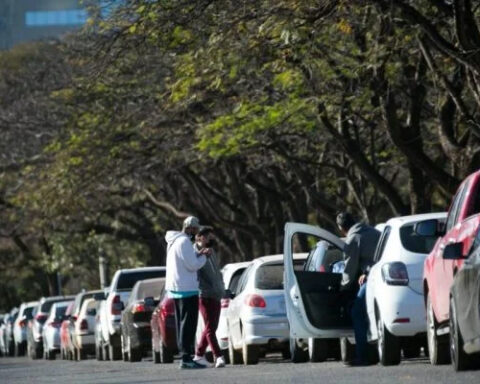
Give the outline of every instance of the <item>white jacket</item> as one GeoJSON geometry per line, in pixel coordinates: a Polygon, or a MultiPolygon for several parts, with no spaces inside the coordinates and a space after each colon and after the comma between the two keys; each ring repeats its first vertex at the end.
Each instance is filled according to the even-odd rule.
{"type": "Polygon", "coordinates": [[[199,256],[195,253],[193,245],[188,236],[184,232],[171,231],[167,231],[165,238],[167,242],[166,277],[165,289],[169,291],[185,292],[188,291],[198,291],[199,287],[197,272],[206,262],[206,257],[203,255],[199,256]]]}

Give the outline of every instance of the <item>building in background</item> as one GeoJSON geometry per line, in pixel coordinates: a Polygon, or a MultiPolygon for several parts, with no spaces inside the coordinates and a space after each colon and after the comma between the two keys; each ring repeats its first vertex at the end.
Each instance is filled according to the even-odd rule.
{"type": "Polygon", "coordinates": [[[9,49],[18,44],[25,42],[58,37],[66,33],[79,28],[83,26],[87,20],[88,16],[87,11],[80,0],[0,0],[0,50],[9,49]]]}

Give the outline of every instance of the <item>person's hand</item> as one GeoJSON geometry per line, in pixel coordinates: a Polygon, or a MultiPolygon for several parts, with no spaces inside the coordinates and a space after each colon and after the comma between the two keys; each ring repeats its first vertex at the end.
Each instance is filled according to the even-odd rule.
{"type": "Polygon", "coordinates": [[[358,282],[360,286],[361,286],[366,283],[367,277],[367,275],[363,274],[359,277],[359,278],[358,282]]]}
{"type": "Polygon", "coordinates": [[[205,255],[207,257],[211,255],[212,253],[212,249],[210,248],[204,248],[199,252],[201,255],[205,255]]]}

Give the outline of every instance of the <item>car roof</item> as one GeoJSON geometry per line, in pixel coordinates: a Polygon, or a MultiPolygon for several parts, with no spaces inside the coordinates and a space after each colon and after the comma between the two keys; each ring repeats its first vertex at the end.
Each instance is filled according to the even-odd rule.
{"type": "Polygon", "coordinates": [[[154,266],[152,267],[141,267],[137,268],[121,269],[116,271],[123,274],[126,273],[132,273],[144,271],[167,270],[165,266],[154,266]]]}
{"type": "Polygon", "coordinates": [[[395,217],[390,219],[386,222],[386,225],[393,226],[399,226],[420,221],[434,219],[443,219],[447,217],[447,212],[435,212],[437,213],[418,214],[399,217],[395,217]]]}

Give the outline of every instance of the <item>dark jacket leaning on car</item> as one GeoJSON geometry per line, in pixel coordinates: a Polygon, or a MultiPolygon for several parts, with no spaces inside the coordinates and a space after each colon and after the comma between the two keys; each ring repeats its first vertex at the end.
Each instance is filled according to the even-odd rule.
{"type": "Polygon", "coordinates": [[[344,251],[345,257],[345,267],[343,275],[342,286],[344,289],[348,289],[352,287],[352,283],[355,283],[360,275],[367,272],[368,268],[372,265],[377,244],[380,237],[380,232],[376,229],[364,223],[357,223],[349,229],[345,242],[346,243],[344,251]]]}
{"type": "MultiPolygon", "coordinates": [[[[199,296],[206,298],[213,298],[221,301],[225,291],[222,274],[218,265],[217,258],[215,253],[212,249],[212,254],[208,257],[206,262],[204,266],[198,271],[199,289],[199,296]]],[[[200,252],[196,243],[194,246],[196,252],[200,252]]]]}

